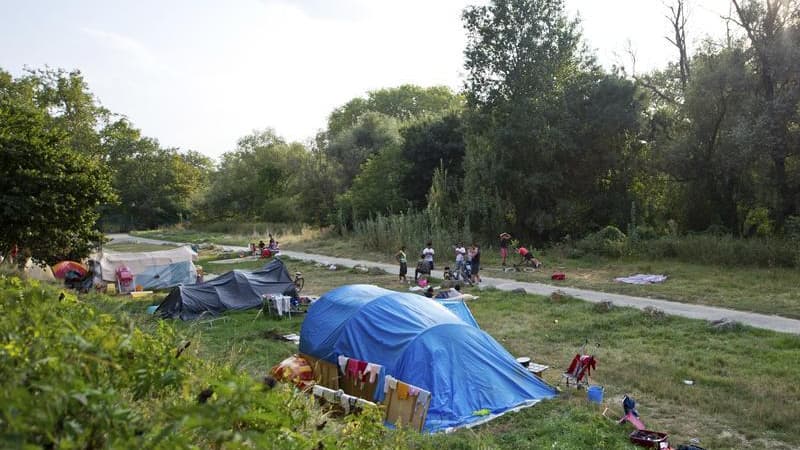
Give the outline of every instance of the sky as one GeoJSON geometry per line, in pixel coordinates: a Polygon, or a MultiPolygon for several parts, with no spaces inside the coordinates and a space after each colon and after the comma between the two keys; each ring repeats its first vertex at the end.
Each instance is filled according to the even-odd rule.
{"type": "MultiPolygon", "coordinates": [[[[487,0],[138,0],[115,1],[101,0],[0,0],[0,67],[18,77],[25,67],[79,69],[101,105],[126,117],[147,136],[157,138],[163,146],[198,151],[214,158],[235,148],[237,139],[257,129],[271,128],[288,140],[305,141],[324,128],[331,110],[371,90],[409,83],[422,86],[445,85],[457,91],[463,88],[465,35],[460,14],[467,5],[482,4],[487,0]]],[[[625,50],[629,43],[637,55],[636,72],[645,72],[676,59],[676,50],[663,38],[671,33],[664,0],[565,0],[569,16],[579,15],[585,41],[605,67],[631,64],[625,50]]],[[[729,0],[689,0],[688,40],[693,48],[706,36],[722,36],[726,30],[720,16],[728,13],[729,0]]]]}

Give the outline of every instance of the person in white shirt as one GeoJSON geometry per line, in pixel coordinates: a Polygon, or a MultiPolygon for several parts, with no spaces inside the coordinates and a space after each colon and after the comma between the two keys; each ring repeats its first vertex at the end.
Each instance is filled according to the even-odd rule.
{"type": "Polygon", "coordinates": [[[455,247],[455,272],[456,276],[460,278],[464,271],[463,272],[465,261],[466,250],[464,247],[462,242],[459,242],[455,247]]]}
{"type": "Polygon", "coordinates": [[[434,270],[434,256],[435,252],[432,246],[432,242],[428,240],[426,248],[423,249],[422,254],[426,262],[428,262],[430,270],[434,270]]]}

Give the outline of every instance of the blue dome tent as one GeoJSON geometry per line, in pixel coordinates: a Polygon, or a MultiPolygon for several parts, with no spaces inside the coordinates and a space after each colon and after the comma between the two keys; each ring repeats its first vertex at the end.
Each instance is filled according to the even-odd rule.
{"type": "MultiPolygon", "coordinates": [[[[477,425],[512,410],[532,405],[543,399],[555,397],[554,389],[533,375],[515,361],[514,357],[485,332],[463,320],[435,301],[419,295],[396,292],[370,285],[348,285],[329,291],[311,306],[301,329],[300,349],[302,353],[334,363],[340,354],[383,365],[388,375],[432,392],[432,399],[424,427],[427,432],[447,431],[461,427],[477,425]],[[473,413],[484,409],[491,411],[487,417],[473,413]]],[[[383,390],[380,386],[377,393],[382,394],[383,390]]]]}

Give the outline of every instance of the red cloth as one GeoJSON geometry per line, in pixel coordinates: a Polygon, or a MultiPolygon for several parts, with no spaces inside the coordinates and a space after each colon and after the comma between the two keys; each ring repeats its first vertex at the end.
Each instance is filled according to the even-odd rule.
{"type": "Polygon", "coordinates": [[[596,369],[596,359],[590,355],[580,355],[576,354],[567,370],[567,373],[574,377],[577,381],[581,381],[586,376],[590,376],[591,370],[596,369]]]}
{"type": "Polygon", "coordinates": [[[273,255],[272,254],[270,250],[265,248],[265,249],[262,250],[261,254],[261,258],[269,258],[273,255]]]}
{"type": "Polygon", "coordinates": [[[360,361],[353,358],[349,358],[347,364],[346,376],[354,379],[358,379],[358,368],[360,361]]]}
{"type": "Polygon", "coordinates": [[[552,280],[565,280],[565,274],[560,272],[556,272],[558,273],[554,273],[551,277],[552,280]]]}
{"type": "Polygon", "coordinates": [[[368,363],[364,361],[357,361],[357,367],[358,379],[361,381],[366,381],[368,377],[366,370],[368,363]]]}

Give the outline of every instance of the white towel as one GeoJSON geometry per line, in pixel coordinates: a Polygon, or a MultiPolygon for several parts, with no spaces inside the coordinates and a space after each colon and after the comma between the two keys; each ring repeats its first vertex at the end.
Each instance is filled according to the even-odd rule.
{"type": "Polygon", "coordinates": [[[348,358],[342,355],[338,356],[338,364],[341,370],[342,374],[346,374],[346,368],[348,360],[348,358]]]}

